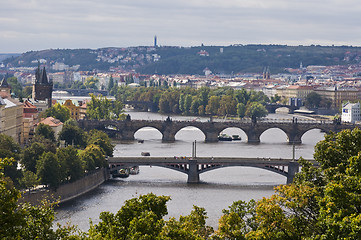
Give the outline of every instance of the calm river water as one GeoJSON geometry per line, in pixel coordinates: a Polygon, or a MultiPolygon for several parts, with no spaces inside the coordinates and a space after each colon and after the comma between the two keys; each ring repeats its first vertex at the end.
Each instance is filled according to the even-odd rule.
{"type": "MultiPolygon", "coordinates": [[[[172,170],[158,167],[140,167],[140,173],[125,179],[114,179],[102,185],[93,191],[72,201],[63,204],[57,209],[56,222],[63,224],[67,222],[76,225],[82,230],[86,231],[89,227],[89,218],[96,224],[99,220],[99,214],[104,211],[109,211],[115,213],[120,209],[125,200],[152,192],[158,195],[167,195],[172,198],[168,203],[168,217],[177,217],[189,214],[194,204],[206,209],[208,218],[207,224],[216,228],[223,209],[228,208],[234,201],[241,200],[247,201],[251,199],[259,200],[263,197],[267,197],[273,194],[273,186],[286,183],[286,177],[265,170],[246,167],[232,167],[213,170],[200,175],[201,184],[187,184],[187,175],[172,170]]],[[[237,134],[243,137],[241,141],[211,143],[205,143],[203,133],[196,128],[188,127],[178,132],[174,143],[161,143],[161,133],[151,128],[143,128],[135,134],[136,139],[142,139],[145,143],[131,142],[116,142],[114,156],[140,156],[141,152],[147,151],[153,156],[192,156],[192,142],[197,141],[197,156],[262,157],[269,157],[292,158],[292,145],[288,145],[286,134],[278,129],[270,129],[261,134],[261,144],[247,144],[246,136],[242,130],[235,128],[227,128],[224,132],[230,134],[237,134]]],[[[296,146],[295,157],[312,158],[315,144],[324,138],[324,134],[317,130],[311,130],[302,137],[302,144],[296,146]]],[[[129,112],[132,119],[165,120],[167,116],[153,113],[135,112],[129,112]]],[[[271,114],[268,118],[292,118],[292,116],[271,114]]],[[[194,117],[172,117],[173,119],[188,120],[194,120],[194,117]]],[[[208,119],[197,119],[204,121],[208,119]]]]}

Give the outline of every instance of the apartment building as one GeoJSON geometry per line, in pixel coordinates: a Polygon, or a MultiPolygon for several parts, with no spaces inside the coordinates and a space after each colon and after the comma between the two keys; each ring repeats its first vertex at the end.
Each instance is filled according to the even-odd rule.
{"type": "Polygon", "coordinates": [[[39,113],[36,106],[31,103],[30,101],[26,100],[25,100],[23,104],[23,129],[22,133],[21,144],[25,145],[31,141],[35,131],[35,127],[38,122],[38,117],[39,113]]]}
{"type": "Polygon", "coordinates": [[[361,99],[361,93],[358,89],[350,87],[345,88],[331,87],[319,87],[321,88],[316,88],[314,91],[319,94],[323,97],[329,99],[332,103],[331,107],[335,109],[339,109],[341,108],[343,103],[348,102],[346,101],[354,102],[360,99],[361,99]]]}
{"type": "Polygon", "coordinates": [[[342,110],[341,121],[353,123],[361,121],[360,102],[354,103],[347,102],[342,108],[342,110]]]}
{"type": "Polygon", "coordinates": [[[0,100],[1,104],[0,105],[0,134],[4,134],[12,137],[16,142],[21,143],[23,124],[23,104],[16,100],[17,99],[12,99],[10,95],[5,92],[1,91],[0,94],[0,100]]]}
{"type": "Polygon", "coordinates": [[[292,86],[284,87],[283,86],[278,88],[277,88],[276,92],[278,96],[280,96],[288,98],[288,99],[293,98],[298,98],[304,100],[307,96],[307,95],[313,91],[313,87],[312,86],[304,85],[290,85],[292,86]]]}

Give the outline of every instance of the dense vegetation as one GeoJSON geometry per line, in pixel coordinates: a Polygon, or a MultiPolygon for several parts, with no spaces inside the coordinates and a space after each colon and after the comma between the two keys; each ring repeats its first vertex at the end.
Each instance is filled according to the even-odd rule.
{"type": "MultiPolygon", "coordinates": [[[[140,87],[136,88],[120,87],[115,90],[116,99],[121,102],[129,101],[152,102],[155,110],[166,114],[178,114],[198,116],[212,115],[223,116],[237,116],[241,118],[246,116],[251,118],[255,121],[257,119],[268,115],[264,105],[271,102],[276,102],[281,99],[277,96],[270,99],[262,92],[248,91],[244,89],[240,90],[236,90],[227,87],[214,89],[210,89],[209,87],[203,87],[197,90],[192,88],[156,87],[140,87]]],[[[136,108],[143,108],[147,109],[148,106],[139,104],[136,108]]]]}
{"type": "Polygon", "coordinates": [[[59,134],[59,139],[62,143],[63,147],[58,148],[59,142],[52,129],[47,125],[39,124],[35,131],[35,135],[31,144],[23,149],[10,137],[0,133],[0,158],[11,157],[14,161],[7,165],[4,172],[7,177],[11,178],[16,187],[30,189],[40,184],[48,186],[56,189],[60,184],[74,181],[79,179],[89,172],[106,166],[105,156],[112,156],[113,152],[113,146],[108,136],[103,132],[96,130],[92,130],[87,133],[77,126],[77,122],[71,119],[66,121],[61,132],[59,134]],[[21,169],[17,168],[18,164],[21,164],[21,169]]]}
{"type": "Polygon", "coordinates": [[[4,172],[12,161],[6,158],[0,160],[0,238],[5,239],[158,239],[164,240],[203,239],[310,239],[359,239],[361,235],[361,130],[356,128],[352,130],[345,130],[337,134],[331,133],[316,145],[314,157],[320,166],[315,166],[311,163],[301,159],[302,169],[296,176],[294,183],[286,185],[281,185],[275,188],[275,194],[268,198],[250,202],[236,201],[227,209],[223,210],[223,215],[219,220],[218,230],[206,225],[207,214],[204,208],[195,206],[189,215],[165,220],[167,213],[166,203],[170,200],[170,196],[157,196],[151,193],[127,200],[117,213],[101,212],[99,224],[92,224],[88,232],[75,232],[76,227],[66,226],[53,231],[52,224],[54,213],[50,206],[33,207],[26,205],[17,206],[16,201],[20,196],[18,191],[12,187],[11,182],[4,172]]]}
{"type": "Polygon", "coordinates": [[[302,62],[303,66],[314,65],[337,65],[359,63],[361,54],[361,49],[357,47],[341,46],[297,46],[275,45],[235,45],[233,46],[199,46],[187,48],[183,47],[160,47],[150,50],[146,47],[130,48],[105,48],[93,50],[89,49],[52,49],[40,51],[33,51],[25,53],[20,56],[6,59],[4,63],[14,67],[25,66],[36,66],[37,59],[45,59],[49,65],[47,69],[51,69],[50,65],[56,62],[64,63],[70,66],[80,65],[79,70],[85,70],[92,71],[95,69],[108,71],[110,67],[118,67],[124,70],[137,70],[137,72],[148,74],[203,74],[203,70],[207,67],[214,73],[224,73],[229,74],[243,72],[256,72],[261,73],[265,67],[269,67],[272,74],[275,73],[283,72],[285,68],[298,68],[302,62]],[[201,50],[205,50],[210,56],[201,56],[198,54],[201,50]],[[154,54],[161,56],[157,62],[153,60],[154,54]],[[106,60],[99,59],[98,56],[105,57],[106,60]],[[115,58],[121,56],[122,60],[115,58]],[[149,58],[144,57],[148,54],[149,58]]]}

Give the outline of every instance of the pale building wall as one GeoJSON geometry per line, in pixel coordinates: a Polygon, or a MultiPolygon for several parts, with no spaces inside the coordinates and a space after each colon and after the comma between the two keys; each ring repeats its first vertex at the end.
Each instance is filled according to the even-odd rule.
{"type": "Polygon", "coordinates": [[[347,104],[343,106],[342,110],[341,121],[346,122],[354,123],[360,121],[361,121],[360,103],[359,102],[357,103],[347,103],[347,104]]]}
{"type": "Polygon", "coordinates": [[[5,103],[7,104],[6,106],[1,108],[1,121],[2,125],[0,131],[0,133],[10,136],[17,142],[20,143],[22,138],[23,122],[23,105],[21,104],[11,102],[9,99],[4,99],[5,103]]]}

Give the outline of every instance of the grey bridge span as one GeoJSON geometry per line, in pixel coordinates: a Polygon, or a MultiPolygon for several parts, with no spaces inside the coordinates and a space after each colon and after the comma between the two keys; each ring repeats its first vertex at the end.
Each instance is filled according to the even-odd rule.
{"type": "Polygon", "coordinates": [[[344,129],[352,129],[357,125],[351,124],[336,124],[331,121],[298,120],[269,120],[259,121],[255,123],[246,120],[240,121],[226,121],[222,122],[212,121],[205,122],[197,121],[173,121],[169,119],[164,121],[158,120],[79,120],[78,122],[80,127],[86,130],[97,129],[107,132],[110,136],[120,140],[134,140],[135,133],[140,129],[146,127],[151,127],[157,129],[162,135],[162,141],[167,142],[174,142],[177,132],[186,127],[195,127],[202,131],[205,136],[205,142],[218,142],[218,136],[224,129],[232,127],[238,128],[244,131],[247,137],[249,143],[259,143],[261,134],[270,128],[277,128],[282,130],[287,136],[288,142],[297,144],[302,142],[301,139],[306,132],[313,129],[318,129],[327,133],[331,131],[338,132],[344,129]]]}
{"type": "Polygon", "coordinates": [[[109,166],[111,171],[117,170],[134,166],[157,166],[172,169],[184,173],[188,175],[187,183],[199,183],[200,179],[199,175],[202,173],[220,168],[235,166],[255,167],[265,169],[282,175],[287,177],[287,184],[292,182],[295,175],[299,170],[299,163],[291,159],[259,158],[242,158],[220,157],[202,157],[190,158],[184,157],[180,158],[174,157],[110,157],[108,160],[109,166]]]}

